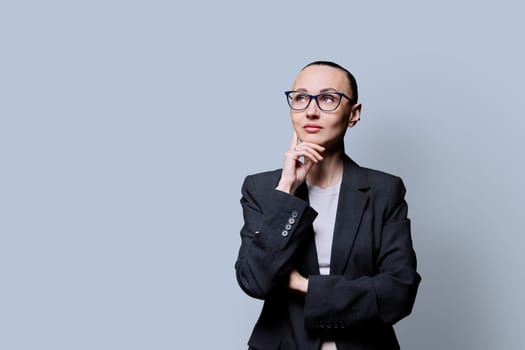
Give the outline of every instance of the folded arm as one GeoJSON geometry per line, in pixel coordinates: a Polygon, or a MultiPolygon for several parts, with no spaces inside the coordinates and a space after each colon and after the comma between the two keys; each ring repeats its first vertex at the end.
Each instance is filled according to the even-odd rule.
{"type": "Polygon", "coordinates": [[[278,286],[287,283],[291,268],[290,261],[305,235],[312,234],[311,225],[317,214],[306,202],[297,197],[272,188],[264,188],[258,189],[255,177],[247,177],[242,187],[242,194],[241,203],[243,210],[244,224],[241,230],[241,245],[237,261],[235,265],[237,281],[242,289],[249,295],[256,298],[264,299],[278,286]]]}
{"type": "Polygon", "coordinates": [[[375,265],[377,274],[355,278],[337,275],[309,276],[305,305],[305,326],[310,329],[331,328],[344,328],[366,322],[380,322],[386,324],[393,324],[411,312],[420,280],[420,276],[416,271],[416,258],[412,245],[410,230],[410,222],[407,216],[407,205],[404,199],[405,189],[400,179],[393,188],[387,215],[382,227],[380,248],[376,258],[375,265]]]}

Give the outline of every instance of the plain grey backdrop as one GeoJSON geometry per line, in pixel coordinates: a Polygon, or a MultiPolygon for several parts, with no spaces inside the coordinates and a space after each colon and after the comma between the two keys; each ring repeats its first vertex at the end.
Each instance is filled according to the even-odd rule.
{"type": "Polygon", "coordinates": [[[347,151],[358,163],[402,176],[406,184],[414,242],[423,279],[413,313],[395,326],[403,349],[525,349],[524,236],[524,99],[525,61],[523,11],[520,1],[285,1],[278,3],[238,1],[2,1],[0,11],[0,349],[244,349],[262,303],[241,293],[233,273],[241,228],[240,185],[247,174],[279,167],[292,132],[284,95],[299,69],[312,60],[333,60],[349,68],[357,76],[363,108],[362,121],[346,135],[347,151]]]}

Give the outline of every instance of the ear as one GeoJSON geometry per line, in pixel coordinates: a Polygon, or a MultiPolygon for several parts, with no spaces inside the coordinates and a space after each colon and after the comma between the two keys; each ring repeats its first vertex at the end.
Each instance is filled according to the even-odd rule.
{"type": "Polygon", "coordinates": [[[350,128],[354,126],[360,120],[361,110],[361,105],[360,103],[356,103],[351,107],[350,116],[348,123],[348,127],[350,128]]]}

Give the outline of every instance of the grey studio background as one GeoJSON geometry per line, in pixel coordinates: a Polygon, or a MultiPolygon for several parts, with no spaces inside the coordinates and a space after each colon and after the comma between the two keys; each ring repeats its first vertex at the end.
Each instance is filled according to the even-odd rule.
{"type": "Polygon", "coordinates": [[[292,131],[283,94],[303,64],[320,59],[333,60],[351,69],[359,80],[363,119],[347,136],[347,152],[362,165],[398,174],[406,182],[413,236],[423,279],[412,316],[395,325],[403,349],[524,349],[525,341],[523,250],[524,149],[523,92],[525,51],[523,47],[523,6],[517,1],[468,1],[322,2],[294,1],[275,3],[228,1],[219,2],[113,1],[5,1],[0,4],[0,349],[244,349],[262,303],[243,294],[235,282],[234,269],[241,223],[240,186],[246,174],[279,167],[292,131]]]}

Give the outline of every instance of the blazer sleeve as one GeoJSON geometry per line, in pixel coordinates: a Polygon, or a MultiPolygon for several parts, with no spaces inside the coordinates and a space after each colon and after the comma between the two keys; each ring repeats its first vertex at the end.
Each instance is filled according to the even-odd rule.
{"type": "Polygon", "coordinates": [[[317,214],[305,201],[297,197],[275,189],[270,185],[262,180],[261,189],[257,188],[257,177],[252,175],[247,177],[243,183],[241,203],[244,220],[244,224],[241,230],[241,244],[237,260],[235,264],[237,281],[244,292],[255,298],[264,299],[282,283],[286,283],[291,269],[289,262],[303,239],[308,233],[312,234],[311,225],[317,214]]]}
{"type": "Polygon", "coordinates": [[[351,279],[345,276],[333,275],[319,275],[309,276],[309,283],[305,303],[305,326],[310,329],[342,328],[365,324],[369,322],[380,322],[386,324],[393,324],[410,313],[414,304],[418,286],[421,278],[416,271],[416,257],[413,249],[410,231],[410,222],[407,216],[407,205],[404,198],[405,188],[401,180],[398,178],[393,186],[385,220],[382,227],[380,248],[375,262],[377,274],[351,279]]]}

